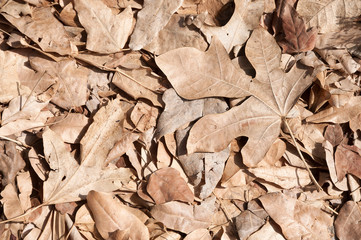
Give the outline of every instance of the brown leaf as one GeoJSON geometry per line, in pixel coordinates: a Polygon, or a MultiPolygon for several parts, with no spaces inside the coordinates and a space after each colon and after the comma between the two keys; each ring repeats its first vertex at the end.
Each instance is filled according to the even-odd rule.
{"type": "Polygon", "coordinates": [[[239,238],[242,239],[247,239],[250,235],[256,231],[265,223],[265,219],[260,218],[248,210],[244,211],[240,214],[240,215],[236,217],[236,226],[239,238]]]}
{"type": "Polygon", "coordinates": [[[288,239],[319,239],[320,235],[324,239],[332,239],[332,218],[322,210],[295,199],[287,196],[281,193],[272,193],[260,197],[260,200],[265,209],[273,220],[281,227],[283,235],[288,239]]]}
{"type": "Polygon", "coordinates": [[[156,126],[156,122],[159,112],[158,108],[152,106],[141,100],[137,102],[137,103],[134,107],[130,115],[130,119],[135,127],[135,128],[141,132],[144,132],[156,126]]]}
{"type": "Polygon", "coordinates": [[[343,138],[344,138],[342,129],[340,125],[338,124],[334,125],[329,125],[327,126],[324,134],[325,138],[325,140],[329,141],[332,145],[334,147],[338,145],[342,142],[343,138]]]}
{"type": "Polygon", "coordinates": [[[171,17],[181,5],[183,1],[181,0],[169,0],[157,1],[145,0],[143,4],[143,9],[137,13],[137,20],[134,31],[132,35],[130,40],[129,47],[133,50],[139,50],[152,41],[163,27],[167,24],[171,17]]]}
{"type": "Polygon", "coordinates": [[[213,215],[214,207],[214,199],[206,202],[202,202],[202,204],[193,206],[187,204],[174,201],[154,206],[151,211],[152,216],[157,220],[163,223],[167,227],[187,234],[197,229],[202,228],[208,228],[211,224],[211,216],[213,215]]]}
{"type": "Polygon", "coordinates": [[[5,186],[8,184],[14,184],[15,178],[18,172],[24,168],[25,167],[25,163],[18,151],[16,149],[16,144],[12,142],[6,141],[0,141],[0,170],[4,178],[2,180],[2,185],[5,186]]]}
{"type": "Polygon", "coordinates": [[[103,161],[121,134],[122,135],[120,122],[124,119],[124,114],[129,108],[131,104],[121,102],[116,98],[106,106],[101,108],[94,117],[94,121],[81,141],[82,146],[81,153],[81,162],[80,166],[72,156],[59,136],[49,129],[44,132],[43,137],[45,157],[49,163],[50,167],[53,171],[50,171],[48,179],[44,183],[44,202],[48,204],[52,204],[76,201],[84,199],[89,191],[93,190],[112,191],[124,187],[135,190],[135,186],[128,185],[132,182],[130,178],[133,174],[131,170],[127,168],[117,168],[112,165],[102,170],[103,161]]]}
{"type": "Polygon", "coordinates": [[[129,235],[131,239],[149,240],[149,233],[147,227],[123,205],[120,202],[113,199],[112,195],[94,191],[90,191],[87,197],[87,203],[94,217],[95,223],[98,230],[104,239],[108,238],[110,234],[118,230],[129,230],[129,235]]]}
{"type": "Polygon", "coordinates": [[[342,143],[337,148],[335,154],[335,164],[337,176],[338,181],[340,181],[344,178],[347,173],[350,173],[359,178],[361,178],[361,150],[356,146],[347,145],[342,143]]]}
{"type": "Polygon", "coordinates": [[[208,230],[206,229],[197,229],[189,234],[183,239],[186,240],[211,240],[212,238],[208,230]]]}
{"type": "Polygon", "coordinates": [[[194,199],[194,196],[192,192],[189,188],[187,184],[176,169],[168,167],[169,168],[163,168],[158,170],[151,175],[147,187],[147,191],[151,197],[152,197],[156,204],[160,204],[171,201],[176,200],[192,203],[194,199]]]}
{"type": "Polygon", "coordinates": [[[347,201],[342,207],[335,221],[335,225],[336,235],[340,240],[345,240],[358,239],[361,235],[361,229],[360,225],[361,217],[361,213],[359,204],[353,201],[347,201]]]}
{"type": "MultiPolygon", "coordinates": [[[[224,113],[215,115],[208,115],[199,120],[191,129],[187,144],[188,153],[197,152],[219,151],[223,149],[235,138],[239,136],[245,136],[249,137],[247,143],[242,150],[243,161],[248,166],[254,166],[261,161],[264,156],[277,138],[280,132],[281,123],[284,116],[290,118],[294,117],[294,112],[291,110],[298,98],[312,82],[313,78],[310,71],[297,64],[287,73],[280,69],[280,50],[277,44],[271,35],[265,29],[257,28],[253,33],[246,46],[246,53],[247,57],[256,70],[257,74],[255,79],[249,86],[249,92],[254,95],[241,104],[224,113]],[[276,89],[282,89],[282,91],[276,91],[276,89]]],[[[242,87],[242,82],[237,83],[242,87]]],[[[219,93],[223,92],[218,88],[219,93]]]]}
{"type": "Polygon", "coordinates": [[[29,5],[11,1],[11,2],[2,8],[2,15],[21,32],[37,44],[38,44],[43,51],[55,52],[61,55],[72,55],[77,53],[77,48],[62,24],[55,18],[50,7],[32,8],[29,5]]]}
{"type": "Polygon", "coordinates": [[[287,4],[283,4],[282,15],[280,16],[282,21],[282,29],[285,35],[281,42],[279,42],[283,49],[283,52],[288,53],[294,53],[305,52],[313,49],[315,45],[317,34],[317,29],[310,29],[306,31],[306,27],[303,20],[299,15],[292,5],[285,3],[287,4]]]}
{"type": "Polygon", "coordinates": [[[81,0],[75,0],[74,3],[80,22],[84,27],[87,33],[87,41],[86,48],[89,50],[100,53],[114,53],[120,51],[124,46],[132,30],[133,24],[133,14],[130,6],[128,7],[119,14],[115,15],[102,1],[92,0],[87,1],[81,0]]]}
{"type": "Polygon", "coordinates": [[[174,88],[180,96],[186,99],[196,99],[215,96],[225,96],[231,98],[243,97],[249,95],[247,91],[247,85],[251,79],[233,65],[228,55],[220,41],[215,36],[207,52],[203,52],[194,48],[181,48],[170,51],[160,56],[155,59],[157,64],[166,75],[174,88]]]}

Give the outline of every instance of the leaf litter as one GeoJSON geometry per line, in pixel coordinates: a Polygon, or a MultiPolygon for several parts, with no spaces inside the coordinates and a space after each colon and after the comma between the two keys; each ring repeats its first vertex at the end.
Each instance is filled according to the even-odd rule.
{"type": "Polygon", "coordinates": [[[360,181],[361,142],[360,73],[361,5],[359,0],[326,0],[317,2],[309,0],[241,0],[117,1],[113,0],[89,1],[78,0],[70,1],[22,1],[8,0],[0,4],[2,20],[0,26],[0,207],[0,239],[278,239],[360,239],[359,225],[361,192],[360,181]]]}

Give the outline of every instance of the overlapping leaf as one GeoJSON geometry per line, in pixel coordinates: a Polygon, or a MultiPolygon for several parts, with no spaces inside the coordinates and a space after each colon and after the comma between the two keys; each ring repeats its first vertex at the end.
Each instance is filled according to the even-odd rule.
{"type": "MultiPolygon", "coordinates": [[[[255,166],[263,157],[279,134],[282,120],[293,116],[292,108],[300,96],[312,82],[311,72],[297,63],[287,74],[280,67],[281,51],[274,39],[265,29],[257,28],[253,33],[246,46],[246,56],[255,69],[257,74],[253,82],[249,83],[248,77],[242,74],[231,64],[226,52],[219,47],[216,40],[206,54],[190,48],[184,48],[169,52],[157,58],[157,65],[165,72],[176,91],[184,98],[196,98],[213,96],[238,97],[249,94],[253,95],[243,103],[224,113],[208,115],[199,120],[191,129],[187,144],[188,152],[216,152],[225,148],[235,138],[239,136],[246,136],[250,139],[242,150],[245,165],[255,166]],[[189,55],[189,52],[197,53],[194,60],[190,61],[197,69],[175,73],[174,66],[170,67],[171,64],[165,64],[166,59],[178,59],[180,64],[184,58],[189,55]],[[212,62],[218,63],[219,68],[208,69],[212,62]],[[195,70],[209,75],[202,74],[199,78],[194,76],[195,70]],[[208,65],[201,63],[208,59],[208,65]],[[235,79],[233,73],[238,73],[235,79]]],[[[192,69],[190,65],[179,64],[186,69],[192,69]]]]}

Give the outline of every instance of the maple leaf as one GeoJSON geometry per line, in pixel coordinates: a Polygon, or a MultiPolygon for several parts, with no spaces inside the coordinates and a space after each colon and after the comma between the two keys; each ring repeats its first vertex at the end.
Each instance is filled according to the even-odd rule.
{"type": "Polygon", "coordinates": [[[314,71],[297,64],[286,74],[280,67],[281,51],[273,37],[265,29],[259,28],[254,30],[246,46],[246,56],[256,70],[256,76],[250,84],[247,76],[241,74],[231,63],[224,48],[220,47],[216,39],[207,52],[210,56],[202,54],[199,50],[187,48],[174,50],[162,55],[156,59],[156,63],[166,75],[179,95],[186,98],[194,97],[194,98],[214,96],[233,97],[248,95],[253,95],[240,105],[224,113],[207,115],[194,124],[190,132],[187,144],[188,153],[199,152],[217,152],[223,150],[235,137],[244,136],[250,138],[242,150],[244,163],[248,166],[254,166],[261,160],[273,143],[279,137],[282,121],[295,116],[295,112],[291,110],[300,96],[312,82],[313,78],[311,74],[314,71]],[[186,63],[185,59],[191,50],[198,57],[186,63]],[[212,62],[218,63],[217,68],[211,68],[212,62]],[[199,71],[202,78],[198,78],[195,73],[199,71]],[[175,74],[179,68],[187,69],[175,74]],[[211,71],[207,75],[202,76],[207,70],[211,71]],[[193,73],[193,78],[187,75],[193,73]],[[184,92],[191,89],[190,93],[184,92]]]}

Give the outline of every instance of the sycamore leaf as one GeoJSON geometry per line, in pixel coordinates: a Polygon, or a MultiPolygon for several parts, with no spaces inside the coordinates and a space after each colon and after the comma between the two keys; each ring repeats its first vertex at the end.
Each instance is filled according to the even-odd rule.
{"type": "Polygon", "coordinates": [[[74,0],[75,8],[78,13],[79,20],[84,27],[88,35],[86,47],[89,50],[100,53],[114,53],[120,51],[124,46],[132,30],[133,20],[133,15],[131,7],[127,7],[120,14],[116,15],[112,13],[111,9],[106,6],[102,1],[92,0],[74,0]]]}
{"type": "Polygon", "coordinates": [[[147,187],[147,191],[156,203],[156,204],[160,204],[171,201],[175,200],[192,203],[194,199],[194,196],[192,192],[185,181],[177,170],[173,168],[168,167],[164,168],[158,170],[151,174],[147,187]]]}
{"type": "Polygon", "coordinates": [[[130,40],[129,47],[133,50],[139,50],[152,41],[163,27],[167,24],[171,17],[182,4],[184,0],[163,0],[159,1],[145,0],[143,5],[143,9],[137,14],[137,20],[134,31],[132,35],[130,40]]]}
{"type": "Polygon", "coordinates": [[[98,230],[101,235],[104,239],[108,239],[109,235],[114,232],[118,230],[129,230],[129,239],[134,239],[145,240],[149,239],[149,233],[147,228],[142,221],[130,212],[128,208],[115,199],[113,199],[112,195],[94,191],[90,191],[87,197],[87,202],[90,209],[94,217],[95,223],[98,230]]]}
{"type": "MultiPolygon", "coordinates": [[[[101,108],[94,117],[94,122],[88,130],[82,141],[81,157],[82,161],[80,166],[67,149],[62,139],[56,134],[52,130],[48,129],[43,133],[44,151],[45,157],[49,163],[50,167],[53,171],[50,171],[48,179],[44,183],[44,204],[54,204],[81,200],[85,198],[89,191],[93,190],[110,191],[121,188],[131,182],[132,171],[128,168],[118,168],[112,166],[102,169],[103,162],[118,138],[122,134],[120,122],[124,120],[125,112],[129,109],[130,105],[115,99],[109,103],[106,107],[101,108]]],[[[126,186],[131,189],[136,186],[126,186]]]]}
{"type": "Polygon", "coordinates": [[[180,96],[186,99],[196,99],[215,96],[225,96],[231,98],[236,98],[249,95],[247,91],[247,84],[250,82],[251,78],[243,73],[233,65],[221,42],[215,37],[214,37],[208,51],[204,52],[197,49],[188,47],[175,49],[164,54],[156,58],[156,63],[166,75],[174,88],[180,96]]]}
{"type": "Polygon", "coordinates": [[[283,52],[292,53],[306,52],[313,49],[315,45],[317,34],[317,29],[310,29],[306,31],[306,27],[303,20],[299,15],[292,5],[286,3],[281,6],[283,6],[281,18],[282,22],[282,27],[285,37],[280,43],[283,49],[283,52]]]}
{"type": "MultiPolygon", "coordinates": [[[[254,166],[260,162],[280,133],[281,122],[285,117],[290,118],[295,116],[291,110],[299,97],[312,82],[311,72],[297,64],[286,74],[280,67],[280,61],[281,51],[274,39],[266,30],[258,27],[253,33],[246,46],[246,53],[247,57],[256,70],[257,74],[255,78],[248,88],[252,96],[240,105],[233,108],[225,113],[208,115],[199,120],[193,127],[190,132],[187,144],[188,153],[201,152],[219,151],[225,148],[235,138],[239,136],[246,136],[249,138],[247,143],[242,150],[243,161],[248,166],[254,166]]],[[[224,92],[221,85],[217,89],[218,94],[224,92]]],[[[239,89],[242,89],[242,82],[238,82],[239,89]]],[[[226,98],[230,95],[224,95],[226,98]]]]}

